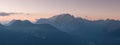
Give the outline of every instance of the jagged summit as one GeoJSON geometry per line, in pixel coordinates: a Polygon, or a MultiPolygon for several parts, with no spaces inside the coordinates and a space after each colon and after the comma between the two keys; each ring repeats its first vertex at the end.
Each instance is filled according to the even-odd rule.
{"type": "Polygon", "coordinates": [[[59,19],[64,20],[73,19],[75,17],[73,15],[69,14],[59,14],[61,15],[57,15],[50,18],[49,19],[53,20],[58,19],[61,20],[59,19]]]}
{"type": "Polygon", "coordinates": [[[48,23],[49,22],[51,23],[56,22],[60,23],[64,22],[62,23],[66,22],[67,23],[72,21],[76,19],[75,18],[73,15],[69,14],[61,14],[54,16],[47,19],[43,18],[42,19],[38,19],[36,23],[39,24],[48,23]]]}
{"type": "Polygon", "coordinates": [[[60,14],[52,17],[57,17],[55,18],[60,17],[75,17],[73,15],[69,14],[60,14]]]}

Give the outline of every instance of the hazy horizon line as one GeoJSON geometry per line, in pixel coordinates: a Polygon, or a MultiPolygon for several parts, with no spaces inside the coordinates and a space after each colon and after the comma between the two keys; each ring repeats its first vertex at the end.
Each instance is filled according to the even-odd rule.
{"type": "MultiPolygon", "coordinates": [[[[89,19],[86,17],[74,16],[76,15],[71,14],[70,15],[75,17],[73,18],[79,18],[91,21],[95,21],[104,20],[104,21],[107,20],[111,20],[120,21],[120,19],[114,19],[110,18],[102,19],[89,19]]],[[[4,24],[3,25],[10,23],[9,22],[13,20],[21,20],[21,21],[28,20],[33,23],[34,23],[39,19],[47,19],[51,18],[55,16],[59,16],[57,15],[52,16],[47,18],[39,18],[34,20],[36,21],[32,21],[28,19],[23,19],[25,20],[18,19],[14,19],[7,21],[0,21],[0,24],[4,24]]],[[[70,14],[68,13],[63,13],[66,14],[70,14]]]]}

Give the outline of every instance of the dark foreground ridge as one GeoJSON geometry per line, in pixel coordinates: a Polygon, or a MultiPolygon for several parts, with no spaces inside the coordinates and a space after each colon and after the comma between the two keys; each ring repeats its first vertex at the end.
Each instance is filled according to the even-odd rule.
{"type": "Polygon", "coordinates": [[[54,16],[50,18],[46,19],[40,19],[36,21],[38,22],[34,23],[34,24],[27,20],[22,21],[20,20],[13,20],[6,26],[0,24],[0,45],[120,45],[120,21],[116,20],[109,20],[111,19],[104,20],[100,20],[92,21],[85,19],[81,18],[77,18],[69,14],[59,14],[61,15],[54,16]]]}

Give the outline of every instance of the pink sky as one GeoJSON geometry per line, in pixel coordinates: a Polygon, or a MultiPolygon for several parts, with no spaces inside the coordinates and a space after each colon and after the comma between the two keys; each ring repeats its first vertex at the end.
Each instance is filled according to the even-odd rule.
{"type": "Polygon", "coordinates": [[[51,17],[55,15],[57,15],[63,13],[69,13],[77,17],[81,17],[89,19],[105,19],[107,18],[116,19],[120,20],[120,0],[0,0],[0,12],[9,12],[20,13],[20,12],[24,13],[28,13],[31,15],[21,14],[16,14],[8,16],[0,16],[0,21],[8,21],[14,19],[20,19],[24,20],[27,19],[33,21],[35,21],[35,19],[42,18],[46,18],[51,17]]]}

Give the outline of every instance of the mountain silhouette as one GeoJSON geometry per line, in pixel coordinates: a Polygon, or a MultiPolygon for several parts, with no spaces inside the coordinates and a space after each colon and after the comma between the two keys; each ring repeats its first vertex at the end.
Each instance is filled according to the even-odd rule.
{"type": "Polygon", "coordinates": [[[38,19],[36,23],[33,23],[28,20],[14,20],[10,21],[11,22],[7,24],[9,25],[4,25],[0,24],[0,45],[120,45],[120,21],[118,20],[109,19],[103,20],[89,20],[79,17],[74,17],[73,15],[69,14],[59,14],[61,15],[52,16],[54,17],[46,18],[38,19]]]}
{"type": "MultiPolygon", "coordinates": [[[[98,45],[119,45],[118,41],[119,37],[120,30],[119,32],[120,28],[120,21],[118,20],[109,19],[105,20],[95,20],[93,21],[78,17],[75,17],[70,14],[59,14],[61,15],[57,15],[50,18],[42,19],[37,20],[36,24],[48,24],[52,25],[57,28],[61,30],[62,31],[67,32],[69,34],[75,35],[81,38],[81,39],[88,40],[88,42],[96,43],[94,44],[98,45]]],[[[88,44],[90,43],[86,43],[88,44]]]]}
{"type": "Polygon", "coordinates": [[[81,30],[105,30],[109,31],[118,29],[119,27],[120,29],[120,21],[110,19],[104,20],[97,20],[93,21],[82,18],[72,16],[71,14],[59,14],[61,15],[54,16],[50,18],[45,19],[41,19],[37,20],[36,24],[49,24],[53,25],[53,26],[58,28],[63,31],[68,32],[76,31],[80,29],[81,30]]]}
{"type": "MultiPolygon", "coordinates": [[[[7,34],[10,36],[8,36],[9,40],[8,38],[8,42],[5,43],[7,43],[13,45],[13,44],[18,45],[26,45],[24,44],[33,45],[50,45],[48,44],[53,45],[68,45],[72,44],[70,45],[79,44],[85,44],[80,42],[82,42],[81,39],[77,39],[73,36],[68,34],[65,32],[63,32],[53,26],[52,26],[49,24],[34,24],[27,20],[23,21],[19,20],[15,20],[13,21],[11,22],[13,23],[10,22],[11,25],[6,26],[7,29],[11,31],[9,33],[11,34],[7,34]],[[10,41],[12,42],[8,43],[10,41]],[[13,39],[14,38],[16,39],[13,39]]],[[[6,36],[5,40],[7,38],[6,36]]]]}
{"type": "Polygon", "coordinates": [[[85,23],[85,21],[87,21],[87,20],[81,18],[75,18],[74,16],[71,15],[71,14],[60,14],[61,15],[53,16],[54,17],[48,18],[48,19],[40,19],[36,22],[36,24],[45,24],[46,23],[46,24],[50,24],[58,28],[59,29],[66,32],[70,32],[77,29],[80,27],[80,25],[82,25],[82,23],[85,23]],[[81,20],[81,21],[80,20],[81,20]],[[79,25],[79,26],[78,26],[79,25]]]}

